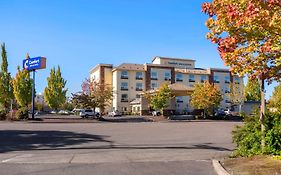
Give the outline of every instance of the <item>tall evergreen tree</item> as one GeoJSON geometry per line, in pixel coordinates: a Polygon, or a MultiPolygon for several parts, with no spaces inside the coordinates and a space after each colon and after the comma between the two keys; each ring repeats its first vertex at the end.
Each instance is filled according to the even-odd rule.
{"type": "Polygon", "coordinates": [[[7,110],[10,104],[10,102],[13,97],[12,79],[10,74],[8,71],[8,65],[7,54],[5,46],[5,44],[4,42],[1,46],[1,48],[2,54],[1,52],[2,61],[0,73],[0,102],[6,109],[7,110]]]}
{"type": "Polygon", "coordinates": [[[18,104],[22,107],[29,107],[27,106],[31,103],[32,97],[32,79],[30,78],[29,71],[27,70],[20,70],[20,68],[18,65],[18,71],[13,81],[13,90],[15,98],[18,104]]]}
{"type": "Polygon", "coordinates": [[[51,69],[50,74],[51,75],[47,78],[48,84],[44,91],[44,95],[46,102],[49,106],[50,107],[56,110],[63,104],[65,103],[66,99],[66,95],[67,89],[65,88],[66,82],[62,76],[61,73],[60,66],[58,66],[57,71],[55,67],[51,69]]]}
{"type": "Polygon", "coordinates": [[[248,80],[247,84],[246,85],[244,93],[244,98],[245,96],[246,101],[260,101],[261,99],[261,93],[260,84],[258,80],[259,79],[255,79],[251,80],[248,80]]]}

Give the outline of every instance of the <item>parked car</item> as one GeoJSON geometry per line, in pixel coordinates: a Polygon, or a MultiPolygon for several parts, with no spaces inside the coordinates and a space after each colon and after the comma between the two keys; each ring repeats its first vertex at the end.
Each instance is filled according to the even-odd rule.
{"type": "Polygon", "coordinates": [[[86,110],[81,110],[79,114],[80,116],[80,117],[84,118],[93,117],[98,117],[101,115],[99,113],[94,111],[95,110],[89,109],[84,109],[86,110]]]}
{"type": "Polygon", "coordinates": [[[110,112],[109,115],[111,117],[122,116],[122,113],[117,110],[110,112]]]}
{"type": "Polygon", "coordinates": [[[52,114],[56,114],[58,112],[55,111],[51,111],[48,113],[52,114]]]}
{"type": "Polygon", "coordinates": [[[152,115],[155,116],[160,116],[161,114],[161,112],[159,111],[152,111],[152,115]]]}
{"type": "Polygon", "coordinates": [[[223,109],[219,109],[215,111],[215,116],[220,117],[222,117],[226,115],[225,111],[223,109]]]}
{"type": "Polygon", "coordinates": [[[238,116],[239,115],[238,112],[236,112],[230,109],[228,109],[224,111],[227,116],[238,116]]]}
{"type": "Polygon", "coordinates": [[[58,114],[63,115],[69,115],[70,114],[69,111],[64,110],[60,110],[58,113],[58,114]]]}

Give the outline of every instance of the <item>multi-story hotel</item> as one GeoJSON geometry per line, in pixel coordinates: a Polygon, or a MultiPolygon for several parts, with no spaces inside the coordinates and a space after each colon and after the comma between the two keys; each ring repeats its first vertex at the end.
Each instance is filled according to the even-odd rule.
{"type": "Polygon", "coordinates": [[[172,111],[178,113],[182,113],[193,110],[190,104],[190,96],[194,89],[194,85],[197,83],[202,83],[205,81],[212,83],[220,90],[223,97],[220,107],[225,109],[231,107],[230,90],[230,84],[232,83],[236,88],[241,96],[242,98],[243,86],[243,79],[230,73],[229,69],[211,68],[195,68],[195,60],[189,59],[175,58],[161,57],[157,56],[153,58],[152,63],[148,64],[139,64],[123,63],[116,67],[111,64],[99,64],[90,71],[90,79],[102,83],[108,84],[112,86],[114,95],[111,106],[106,109],[106,111],[118,110],[122,112],[130,112],[142,114],[147,114],[149,110],[147,102],[142,95],[144,91],[151,91],[155,90],[165,82],[169,83],[173,93],[176,97],[172,99],[168,108],[167,111],[172,111]]]}

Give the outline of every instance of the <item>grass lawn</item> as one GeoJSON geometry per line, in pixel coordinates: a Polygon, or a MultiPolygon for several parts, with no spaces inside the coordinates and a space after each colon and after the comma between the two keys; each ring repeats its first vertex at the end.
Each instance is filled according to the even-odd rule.
{"type": "Polygon", "coordinates": [[[271,156],[253,156],[255,157],[241,158],[228,158],[221,161],[221,163],[226,170],[232,175],[281,175],[281,157],[275,158],[271,156]]]}

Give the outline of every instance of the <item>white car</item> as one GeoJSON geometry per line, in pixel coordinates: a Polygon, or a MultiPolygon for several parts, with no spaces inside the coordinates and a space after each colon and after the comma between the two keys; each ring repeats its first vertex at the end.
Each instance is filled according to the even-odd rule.
{"type": "Polygon", "coordinates": [[[110,118],[111,117],[122,116],[122,113],[117,110],[115,111],[113,111],[109,113],[110,118]]]}
{"type": "Polygon", "coordinates": [[[86,110],[81,110],[79,115],[81,116],[79,117],[86,118],[87,118],[91,116],[94,117],[98,117],[101,115],[99,113],[94,111],[95,110],[89,109],[84,109],[86,110]]]}
{"type": "Polygon", "coordinates": [[[153,111],[152,114],[154,116],[160,116],[161,114],[161,112],[159,111],[153,111]]]}

